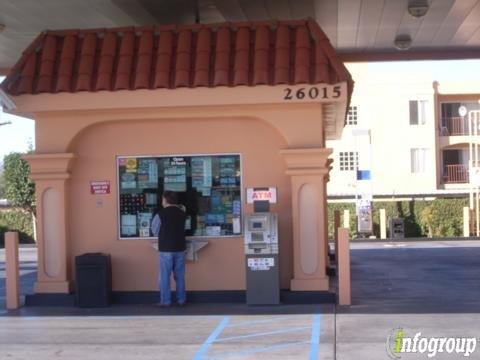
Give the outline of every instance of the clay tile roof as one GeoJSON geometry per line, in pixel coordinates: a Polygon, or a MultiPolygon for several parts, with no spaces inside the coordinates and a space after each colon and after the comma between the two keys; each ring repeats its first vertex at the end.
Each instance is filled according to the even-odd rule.
{"type": "Polygon", "coordinates": [[[109,29],[46,31],[39,35],[25,51],[0,87],[9,95],[89,91],[105,91],[188,87],[245,86],[286,84],[290,85],[347,82],[350,96],[353,85],[351,77],[318,24],[312,19],[298,21],[252,22],[226,23],[205,25],[132,27],[109,29]]]}

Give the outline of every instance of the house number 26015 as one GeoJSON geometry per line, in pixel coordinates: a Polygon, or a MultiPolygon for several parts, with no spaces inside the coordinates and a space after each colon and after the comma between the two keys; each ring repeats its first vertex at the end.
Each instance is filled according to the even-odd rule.
{"type": "Polygon", "coordinates": [[[329,98],[335,99],[341,96],[341,86],[333,86],[333,88],[329,87],[318,87],[300,88],[296,90],[292,90],[291,88],[284,88],[284,100],[291,100],[296,99],[300,100],[305,99],[318,99],[316,98],[325,99],[331,99],[329,98]]]}

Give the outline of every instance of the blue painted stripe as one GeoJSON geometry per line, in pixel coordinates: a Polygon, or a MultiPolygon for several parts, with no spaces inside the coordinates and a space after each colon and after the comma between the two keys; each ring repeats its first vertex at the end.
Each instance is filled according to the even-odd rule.
{"type": "Polygon", "coordinates": [[[310,327],[300,327],[296,328],[292,328],[273,331],[268,332],[256,333],[244,335],[235,336],[231,337],[223,338],[218,339],[217,342],[227,341],[232,340],[247,338],[262,336],[280,334],[298,331],[308,329],[310,329],[310,327]]]}
{"type": "Polygon", "coordinates": [[[291,347],[300,345],[304,345],[309,343],[309,341],[303,341],[299,342],[295,342],[285,343],[269,346],[259,348],[255,348],[236,352],[232,352],[216,354],[216,357],[211,359],[222,359],[233,356],[237,357],[239,356],[243,356],[251,354],[265,352],[274,351],[291,347]]]}
{"type": "Polygon", "coordinates": [[[311,339],[310,344],[311,342],[310,355],[310,360],[316,360],[318,359],[319,351],[320,335],[321,325],[321,315],[317,313],[314,317],[313,321],[311,339]]]}
{"type": "Polygon", "coordinates": [[[223,317],[222,321],[220,323],[214,330],[202,345],[201,347],[197,352],[194,357],[193,360],[202,360],[204,359],[204,355],[210,346],[217,338],[220,334],[225,328],[230,320],[230,316],[225,316],[227,317],[223,317]]]}
{"type": "Polygon", "coordinates": [[[229,327],[230,328],[235,327],[250,326],[258,324],[270,323],[282,320],[284,320],[287,318],[282,316],[283,317],[274,317],[269,319],[259,320],[248,321],[240,322],[234,324],[230,324],[229,327]]]}

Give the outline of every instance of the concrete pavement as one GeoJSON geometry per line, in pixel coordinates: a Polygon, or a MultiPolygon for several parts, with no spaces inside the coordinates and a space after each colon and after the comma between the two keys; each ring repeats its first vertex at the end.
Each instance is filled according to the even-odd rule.
{"type": "MultiPolygon", "coordinates": [[[[160,309],[150,305],[136,306],[115,306],[105,309],[54,308],[23,308],[18,311],[0,315],[0,359],[49,359],[53,358],[74,359],[256,359],[318,359],[365,360],[388,359],[387,342],[400,327],[408,338],[420,332],[426,337],[480,337],[480,285],[480,242],[442,242],[388,243],[352,243],[352,287],[353,305],[349,307],[302,305],[249,307],[243,304],[191,304],[185,308],[160,309]]],[[[35,269],[32,250],[22,250],[23,285],[30,292],[35,269]]],[[[428,354],[401,354],[401,359],[429,359],[428,354]]],[[[460,354],[438,353],[434,359],[467,358],[460,354]]],[[[478,347],[468,358],[480,360],[480,339],[478,347]]],[[[0,251],[0,276],[3,256],[0,251]]]]}

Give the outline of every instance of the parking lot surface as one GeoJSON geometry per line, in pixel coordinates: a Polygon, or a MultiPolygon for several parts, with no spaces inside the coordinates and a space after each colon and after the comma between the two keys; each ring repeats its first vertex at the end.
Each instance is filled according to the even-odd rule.
{"type": "MultiPolygon", "coordinates": [[[[427,352],[389,354],[389,342],[401,328],[406,337],[413,337],[420,332],[422,337],[480,338],[480,284],[480,243],[473,241],[432,242],[378,243],[352,243],[352,289],[353,305],[349,307],[337,307],[333,305],[290,305],[249,307],[243,304],[190,304],[184,308],[163,309],[150,305],[122,306],[116,305],[106,309],[27,307],[8,312],[4,311],[4,257],[0,250],[0,359],[118,359],[343,359],[387,359],[392,358],[413,359],[429,359],[427,352]]],[[[35,275],[35,249],[23,248],[21,254],[22,292],[31,292],[35,275]]],[[[444,352],[435,354],[434,359],[467,358],[461,354],[444,352]]],[[[480,346],[468,358],[480,359],[480,346]]]]}

